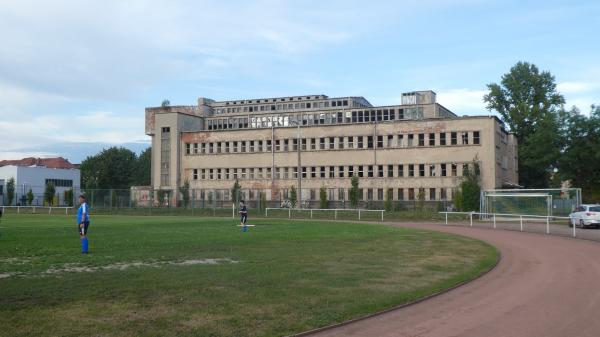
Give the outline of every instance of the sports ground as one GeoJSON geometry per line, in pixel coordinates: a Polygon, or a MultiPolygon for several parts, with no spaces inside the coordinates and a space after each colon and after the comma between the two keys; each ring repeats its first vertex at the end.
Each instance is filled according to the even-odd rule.
{"type": "Polygon", "coordinates": [[[466,237],[419,228],[401,228],[383,225],[325,221],[254,220],[255,226],[244,234],[234,219],[218,218],[150,216],[94,216],[89,233],[91,254],[79,254],[79,241],[74,220],[63,215],[38,215],[10,214],[5,216],[0,226],[0,336],[274,336],[289,335],[363,316],[410,302],[475,278],[493,267],[498,260],[498,251],[487,243],[466,237]]]}

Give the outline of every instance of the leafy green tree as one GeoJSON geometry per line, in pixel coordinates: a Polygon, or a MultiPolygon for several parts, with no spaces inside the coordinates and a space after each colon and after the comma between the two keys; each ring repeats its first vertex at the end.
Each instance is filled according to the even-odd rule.
{"type": "Polygon", "coordinates": [[[417,209],[419,210],[423,210],[425,205],[425,193],[424,188],[419,188],[417,195],[417,209]]]}
{"type": "Polygon", "coordinates": [[[583,115],[576,107],[565,113],[562,125],[564,125],[562,137],[564,140],[564,146],[558,164],[558,175],[561,180],[570,180],[572,186],[582,188],[582,197],[585,202],[596,202],[600,201],[600,107],[596,106],[592,106],[592,110],[589,116],[583,115]]]}
{"type": "Polygon", "coordinates": [[[264,211],[267,205],[266,194],[265,192],[259,192],[259,201],[260,199],[259,209],[262,211],[264,211]]]}
{"type": "Polygon", "coordinates": [[[232,201],[234,201],[237,208],[237,204],[240,202],[240,198],[241,186],[239,183],[238,179],[236,177],[236,179],[233,186],[231,190],[231,195],[232,201]]]}
{"type": "Polygon", "coordinates": [[[168,190],[160,189],[156,191],[158,192],[157,193],[158,205],[159,207],[168,204],[168,198],[169,192],[168,190]],[[167,200],[167,201],[165,200],[166,198],[167,200]]]}
{"type": "Polygon", "coordinates": [[[528,188],[548,186],[548,176],[547,172],[556,161],[556,157],[546,155],[539,157],[540,153],[536,149],[541,141],[553,133],[557,133],[557,126],[552,117],[565,102],[564,97],[557,92],[554,77],[547,71],[540,72],[535,65],[524,62],[519,62],[511,68],[509,73],[503,75],[500,84],[493,83],[488,85],[489,93],[484,96],[484,101],[487,105],[487,109],[496,111],[500,115],[502,120],[515,135],[519,146],[519,174],[520,183],[528,188]],[[536,135],[537,132],[543,132],[543,135],[536,135]]]}
{"type": "Polygon", "coordinates": [[[115,190],[111,190],[111,206],[113,207],[117,207],[118,205],[118,201],[117,192],[115,190]]]}
{"type": "Polygon", "coordinates": [[[34,199],[34,195],[31,188],[30,190],[29,188],[29,190],[26,195],[28,205],[31,206],[34,199]]]}
{"type": "Polygon", "coordinates": [[[466,167],[463,173],[463,178],[461,183],[459,187],[460,191],[455,197],[458,203],[455,202],[455,206],[462,211],[477,211],[480,206],[480,195],[481,189],[479,181],[480,180],[479,173],[477,168],[478,166],[476,162],[473,162],[473,166],[475,169],[473,170],[466,167]]]}
{"type": "Polygon", "coordinates": [[[357,208],[359,199],[359,180],[357,176],[353,176],[351,179],[351,187],[349,191],[349,198],[350,204],[352,208],[357,208]]]}
{"type": "Polygon", "coordinates": [[[70,190],[65,190],[63,193],[64,201],[66,205],[66,206],[73,207],[74,199],[74,194],[73,189],[68,189],[70,190]]]}
{"type": "Polygon", "coordinates": [[[130,150],[123,148],[112,147],[102,151],[98,154],[93,156],[88,156],[81,164],[80,168],[82,179],[82,184],[84,189],[129,189],[135,181],[134,177],[136,174],[136,154],[130,150]]]}
{"type": "Polygon", "coordinates": [[[321,209],[325,209],[328,207],[327,192],[327,191],[324,185],[320,189],[319,193],[320,201],[320,207],[321,209]]]}
{"type": "Polygon", "coordinates": [[[189,204],[190,200],[190,185],[189,181],[186,180],[183,185],[179,187],[179,192],[181,193],[182,197],[183,207],[187,208],[189,204]]]}
{"type": "Polygon", "coordinates": [[[6,186],[7,193],[8,205],[12,205],[14,197],[15,197],[15,179],[12,177],[8,179],[6,186]]]}
{"type": "Polygon", "coordinates": [[[297,203],[297,193],[296,189],[294,185],[292,185],[290,189],[289,201],[290,201],[292,208],[295,208],[297,203]]]}
{"type": "Polygon", "coordinates": [[[136,160],[136,161],[132,179],[133,179],[133,184],[137,186],[151,186],[151,146],[142,151],[136,160]]]}
{"type": "Polygon", "coordinates": [[[560,136],[558,114],[549,114],[539,121],[539,129],[524,139],[524,143],[518,145],[519,161],[519,174],[522,184],[528,187],[546,188],[550,186],[553,170],[556,166],[560,156],[560,152],[563,141],[560,136]]]}
{"type": "Polygon", "coordinates": [[[170,106],[170,101],[168,99],[164,99],[161,104],[161,107],[166,107],[170,106]]]}
{"type": "Polygon", "coordinates": [[[56,191],[55,187],[53,183],[50,182],[46,184],[44,194],[44,202],[49,206],[53,206],[53,202],[56,191]]]}
{"type": "Polygon", "coordinates": [[[384,205],[384,209],[387,211],[392,211],[393,209],[393,203],[392,198],[393,200],[393,190],[391,189],[386,189],[386,193],[384,205]]]}

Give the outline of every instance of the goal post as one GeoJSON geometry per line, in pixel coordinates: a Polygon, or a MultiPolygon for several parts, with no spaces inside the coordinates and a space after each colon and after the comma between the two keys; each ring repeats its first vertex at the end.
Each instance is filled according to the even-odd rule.
{"type": "Polygon", "coordinates": [[[581,194],[580,189],[572,188],[564,188],[562,189],[518,189],[496,190],[485,190],[481,192],[480,211],[484,213],[512,214],[551,216],[566,216],[576,207],[581,203],[581,194]]]}

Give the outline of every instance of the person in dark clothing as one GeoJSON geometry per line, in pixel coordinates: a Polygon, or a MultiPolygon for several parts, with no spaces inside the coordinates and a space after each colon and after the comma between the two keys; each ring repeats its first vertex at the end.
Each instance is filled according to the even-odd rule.
{"type": "Polygon", "coordinates": [[[241,217],[241,221],[240,225],[242,226],[242,231],[245,232],[247,231],[247,217],[248,213],[247,208],[243,199],[240,202],[240,209],[239,213],[241,217]]]}

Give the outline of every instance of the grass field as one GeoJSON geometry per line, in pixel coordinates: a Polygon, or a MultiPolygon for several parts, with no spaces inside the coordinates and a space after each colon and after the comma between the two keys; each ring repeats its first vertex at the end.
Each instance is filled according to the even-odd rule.
{"type": "Polygon", "coordinates": [[[414,229],[401,229],[380,225],[314,221],[256,220],[249,232],[243,234],[233,219],[180,217],[94,216],[89,234],[91,254],[81,255],[73,217],[40,215],[18,215],[8,214],[0,224],[0,336],[274,336],[287,335],[356,317],[404,303],[444,289],[480,274],[495,265],[498,255],[494,248],[484,243],[462,237],[414,229]]]}

